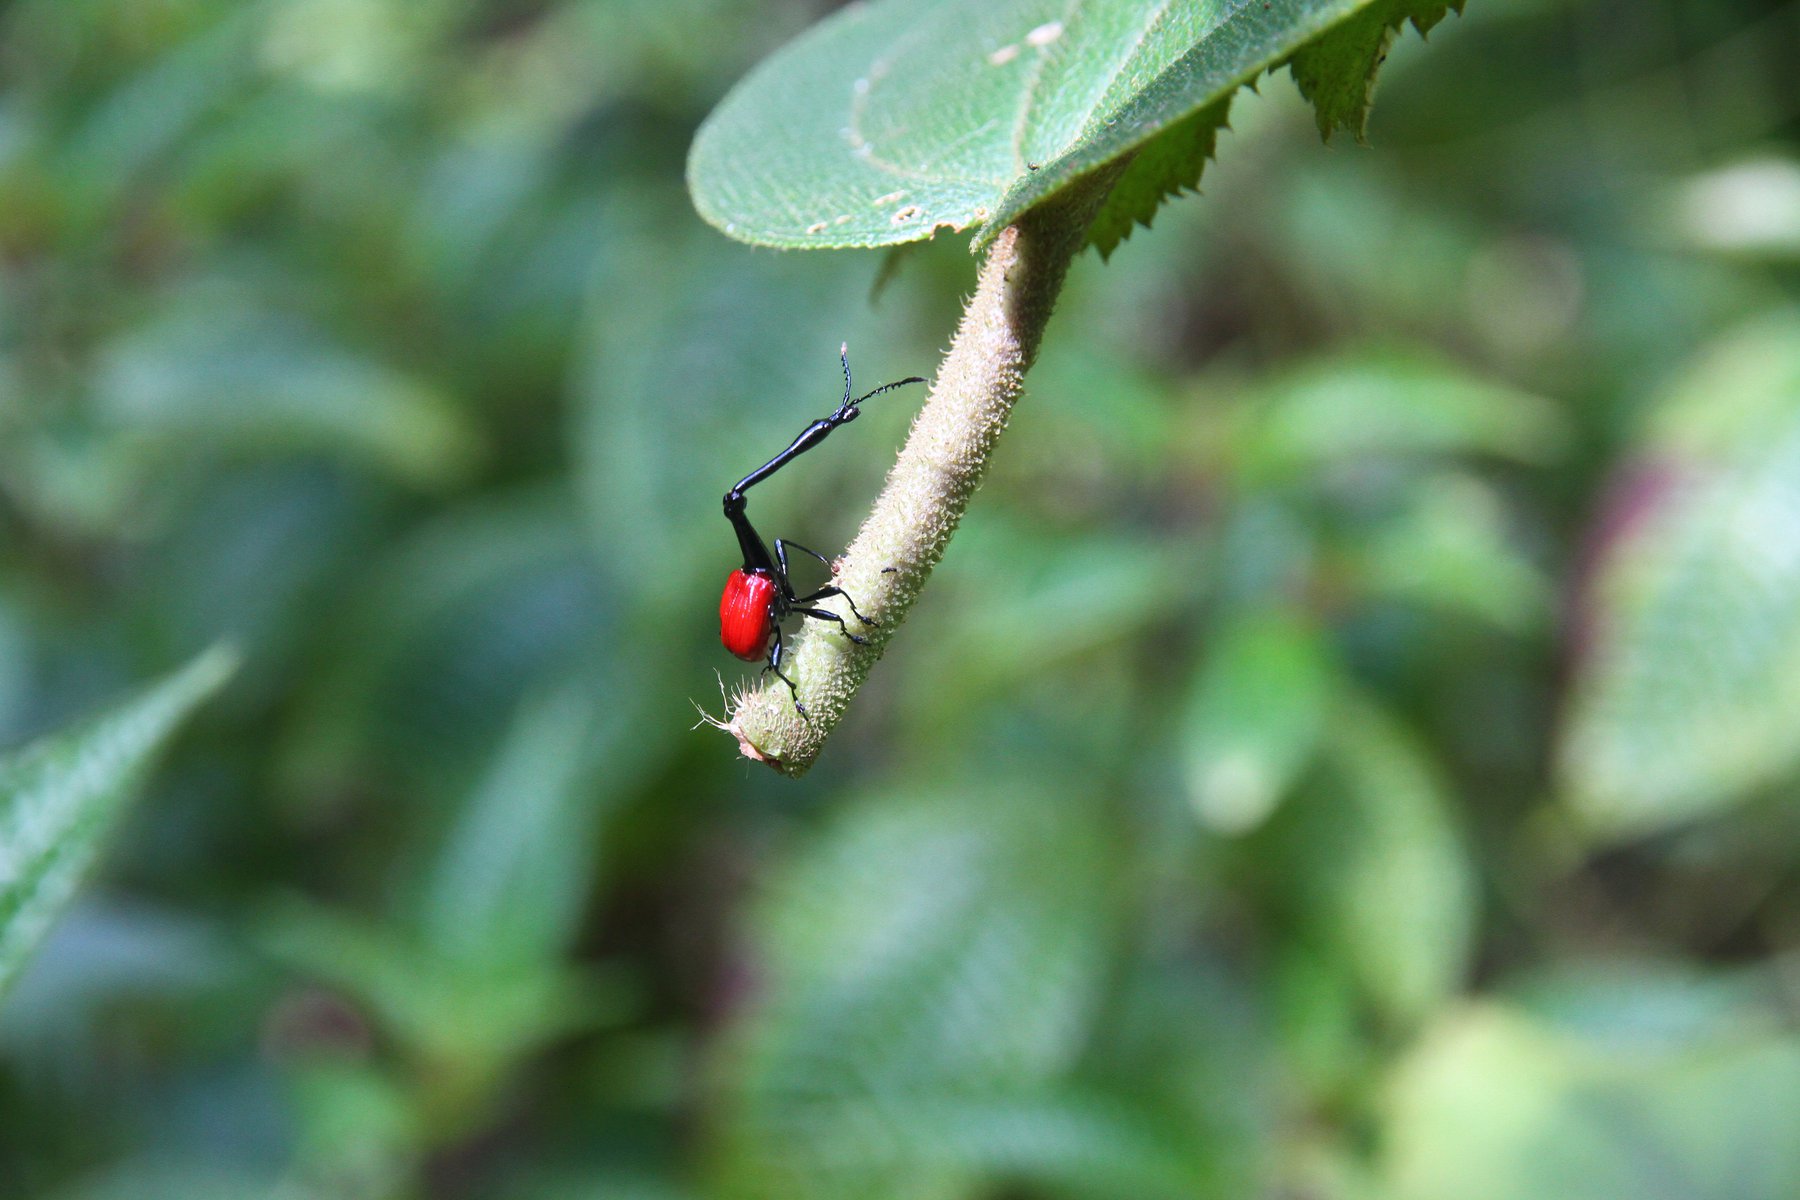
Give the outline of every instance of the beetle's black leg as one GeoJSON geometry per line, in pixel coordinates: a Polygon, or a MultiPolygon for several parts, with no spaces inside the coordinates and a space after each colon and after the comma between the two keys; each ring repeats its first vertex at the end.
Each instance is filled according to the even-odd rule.
{"type": "MultiPolygon", "coordinates": [[[[839,586],[827,585],[805,596],[794,595],[790,597],[790,603],[802,606],[823,599],[840,596],[845,599],[854,616],[865,625],[876,626],[879,622],[866,617],[857,608],[852,597],[839,586]]],[[[791,548],[814,557],[829,568],[833,566],[831,561],[819,553],[797,543],[778,538],[775,541],[776,552],[784,577],[787,573],[786,551],[791,548]]]]}
{"type": "Polygon", "coordinates": [[[849,593],[835,585],[828,585],[806,596],[796,596],[792,603],[796,605],[807,605],[819,600],[834,597],[843,597],[855,617],[865,625],[878,626],[880,623],[861,614],[849,593]]]}
{"type": "Polygon", "coordinates": [[[775,638],[769,661],[764,668],[764,672],[772,672],[790,688],[796,710],[802,717],[807,715],[803,704],[798,699],[797,689],[793,681],[780,670],[780,663],[783,655],[784,645],[779,627],[776,627],[775,638]]]}
{"type": "Polygon", "coordinates": [[[786,551],[790,548],[811,556],[826,566],[829,571],[833,566],[832,561],[823,555],[802,545],[776,537],[774,541],[777,557],[785,574],[787,570],[786,551]]]}
{"type": "Polygon", "coordinates": [[[860,645],[867,644],[867,639],[855,633],[851,632],[847,624],[840,615],[822,608],[813,608],[797,607],[793,611],[822,620],[834,622],[838,624],[843,632],[844,636],[854,643],[860,645]]]}
{"type": "Polygon", "coordinates": [[[784,596],[788,603],[792,604],[798,600],[791,581],[789,565],[787,559],[787,551],[790,547],[815,557],[830,570],[833,564],[815,551],[777,537],[774,543],[776,559],[779,565],[778,580],[784,596]]]}

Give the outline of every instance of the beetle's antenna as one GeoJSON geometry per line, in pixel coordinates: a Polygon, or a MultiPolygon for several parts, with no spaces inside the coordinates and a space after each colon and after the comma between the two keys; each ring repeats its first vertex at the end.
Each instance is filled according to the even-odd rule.
{"type": "Polygon", "coordinates": [[[825,439],[834,429],[855,419],[860,411],[858,407],[863,401],[895,388],[925,381],[922,377],[911,377],[884,385],[857,399],[851,399],[852,378],[847,356],[847,343],[840,343],[840,358],[844,371],[846,387],[844,400],[835,412],[808,425],[785,450],[739,481],[723,498],[723,511],[737,535],[744,558],[745,570],[758,570],[775,573],[768,551],[745,516],[746,491],[825,439]]]}
{"type": "Polygon", "coordinates": [[[844,372],[845,384],[844,398],[835,415],[840,418],[871,398],[898,387],[927,381],[922,377],[911,377],[883,385],[857,398],[852,399],[853,390],[851,369],[847,357],[847,343],[840,343],[840,357],[844,372]]]}
{"type": "Polygon", "coordinates": [[[924,377],[909,377],[904,379],[885,384],[875,389],[852,402],[851,407],[858,406],[868,399],[899,387],[912,384],[928,382],[924,377]]]}

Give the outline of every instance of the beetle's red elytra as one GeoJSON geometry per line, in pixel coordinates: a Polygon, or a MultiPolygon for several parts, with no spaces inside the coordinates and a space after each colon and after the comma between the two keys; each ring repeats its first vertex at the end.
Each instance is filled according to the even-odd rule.
{"type": "Polygon", "coordinates": [[[755,662],[767,658],[776,628],[775,608],[779,594],[779,587],[769,573],[758,570],[735,569],[730,573],[723,592],[720,605],[721,640],[725,648],[739,659],[755,662]]]}

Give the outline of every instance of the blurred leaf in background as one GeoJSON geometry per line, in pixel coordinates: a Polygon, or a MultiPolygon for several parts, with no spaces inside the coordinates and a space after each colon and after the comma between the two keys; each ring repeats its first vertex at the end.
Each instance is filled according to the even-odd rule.
{"type": "Polygon", "coordinates": [[[1059,1102],[1055,1081],[1070,1070],[1095,1012],[1116,905],[1111,848],[1095,819],[1072,794],[1046,805],[1014,783],[977,796],[949,792],[869,800],[827,830],[773,883],[769,900],[752,915],[753,1008],[738,1031],[739,1045],[726,1061],[725,1193],[760,1196],[955,1195],[995,1168],[1056,1172],[1064,1156],[1106,1151],[1109,1127],[1087,1130],[1082,1105],[1059,1102]]]}
{"type": "Polygon", "coordinates": [[[1385,1166],[1388,1194],[1402,1198],[1442,1196],[1447,1190],[1485,1200],[1546,1195],[1595,1198],[1650,1191],[1693,1197],[1779,1197],[1800,1188],[1800,1155],[1795,1148],[1800,1097],[1800,1042],[1768,1025],[1771,1014],[1752,996],[1707,996],[1707,986],[1645,966],[1616,968],[1610,981],[1571,979],[1538,988],[1537,1003],[1486,1001],[1454,1013],[1399,1066],[1389,1101],[1394,1129],[1385,1166]]]}
{"type": "Polygon", "coordinates": [[[88,872],[119,819],[123,807],[142,785],[151,762],[185,717],[224,682],[233,667],[230,652],[214,650],[144,694],[113,711],[40,740],[0,760],[0,844],[5,847],[4,869],[0,871],[0,995],[5,993],[88,872]]]}
{"type": "Polygon", "coordinates": [[[1571,798],[1602,835],[1639,833],[1668,827],[1748,795],[1800,767],[1800,504],[1800,319],[1785,311],[1728,336],[1682,377],[1657,409],[1616,494],[1613,520],[1588,585],[1584,660],[1562,760],[1571,798]]]}

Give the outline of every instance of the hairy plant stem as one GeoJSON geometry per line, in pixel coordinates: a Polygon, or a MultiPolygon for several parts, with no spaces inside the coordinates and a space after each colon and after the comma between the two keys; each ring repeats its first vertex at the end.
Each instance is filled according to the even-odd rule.
{"type": "Polygon", "coordinates": [[[742,753],[793,777],[809,769],[942,555],[984,473],[990,455],[1017,400],[1070,265],[1085,243],[1087,228],[1117,173],[1109,172],[1074,186],[1001,232],[990,247],[955,338],[880,497],[838,565],[835,578],[876,626],[861,625],[840,600],[826,603],[867,640],[866,646],[852,643],[833,625],[810,619],[783,664],[795,683],[806,715],[798,714],[787,686],[771,677],[760,689],[739,697],[722,726],[738,738],[742,753]]]}

